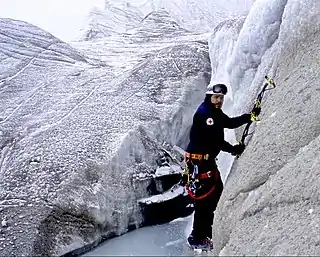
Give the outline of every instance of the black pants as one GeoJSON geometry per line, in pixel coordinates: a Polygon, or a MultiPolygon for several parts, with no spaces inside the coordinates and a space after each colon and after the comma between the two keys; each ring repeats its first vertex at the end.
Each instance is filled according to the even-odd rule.
{"type": "Polygon", "coordinates": [[[198,165],[199,174],[211,171],[213,172],[213,177],[202,179],[200,179],[201,186],[200,190],[197,191],[196,196],[200,196],[210,191],[214,185],[214,191],[203,199],[195,200],[195,208],[192,235],[197,239],[202,239],[206,237],[212,238],[212,228],[214,213],[223,190],[223,184],[215,160],[209,160],[207,161],[193,161],[194,164],[198,165]]]}

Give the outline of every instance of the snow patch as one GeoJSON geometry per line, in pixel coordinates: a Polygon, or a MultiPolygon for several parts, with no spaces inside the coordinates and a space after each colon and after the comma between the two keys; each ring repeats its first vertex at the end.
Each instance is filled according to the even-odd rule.
{"type": "Polygon", "coordinates": [[[173,165],[168,166],[158,167],[156,170],[155,176],[157,177],[173,174],[178,174],[182,172],[181,167],[178,165],[173,164],[173,165]]]}
{"type": "Polygon", "coordinates": [[[161,194],[152,196],[147,198],[144,198],[137,201],[140,203],[148,204],[164,202],[175,198],[181,195],[185,195],[185,191],[184,187],[180,186],[178,187],[174,188],[176,189],[169,190],[161,194]]]}

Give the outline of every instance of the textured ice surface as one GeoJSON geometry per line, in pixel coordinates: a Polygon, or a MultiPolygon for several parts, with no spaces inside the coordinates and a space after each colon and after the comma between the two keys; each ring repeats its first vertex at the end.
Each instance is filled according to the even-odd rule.
{"type": "MultiPolygon", "coordinates": [[[[248,145],[245,152],[235,164],[226,182],[225,189],[218,207],[213,227],[213,236],[217,253],[223,256],[238,255],[319,255],[319,193],[319,150],[320,118],[318,113],[320,100],[319,77],[319,44],[320,40],[319,27],[320,7],[318,1],[256,1],[247,19],[242,19],[224,22],[215,29],[210,37],[209,43],[212,68],[212,81],[222,81],[228,84],[231,93],[226,100],[225,110],[230,114],[240,113],[250,109],[253,100],[262,85],[265,74],[275,78],[278,87],[273,91],[267,92],[264,98],[261,121],[255,128],[255,133],[248,145]]],[[[165,247],[160,247],[153,243],[148,243],[154,252],[162,254],[165,247]],[[157,252],[153,247],[158,247],[157,252]]],[[[144,231],[138,231],[135,237],[139,238],[146,235],[144,231]]],[[[219,160],[221,168],[227,168],[227,162],[219,160]]],[[[153,232],[165,239],[160,229],[153,232]]],[[[182,253],[171,249],[170,253],[177,256],[182,253]]],[[[235,140],[234,135],[228,133],[229,141],[235,140]]],[[[145,253],[143,249],[132,255],[141,255],[145,253]]],[[[101,248],[100,254],[111,250],[101,248]]],[[[178,241],[187,237],[181,235],[178,241]]]]}
{"type": "Polygon", "coordinates": [[[319,202],[319,184],[316,178],[319,174],[319,151],[320,117],[317,111],[320,107],[319,71],[320,63],[319,57],[320,47],[320,3],[316,1],[300,1],[296,0],[280,1],[261,1],[255,2],[245,22],[231,56],[229,82],[237,86],[232,88],[233,92],[238,89],[244,94],[234,94],[235,111],[241,111],[245,108],[249,108],[249,104],[257,93],[265,75],[274,77],[278,87],[272,91],[266,92],[262,105],[261,121],[255,128],[255,132],[245,151],[230,173],[217,209],[213,227],[213,235],[217,240],[216,255],[319,255],[319,202]]]}
{"type": "MultiPolygon", "coordinates": [[[[113,17],[121,17],[123,24],[95,34],[95,22],[91,23],[92,34],[87,34],[86,41],[68,45],[30,24],[4,19],[0,19],[0,147],[1,151],[0,168],[1,230],[0,253],[22,255],[44,255],[61,254],[97,240],[103,235],[123,234],[129,226],[138,226],[141,218],[135,201],[149,195],[133,178],[133,174],[150,174],[154,171],[157,153],[164,141],[172,145],[185,146],[193,112],[203,98],[209,70],[208,52],[205,35],[185,30],[201,26],[208,31],[204,24],[213,24],[210,39],[210,61],[213,69],[212,80],[227,82],[231,93],[226,100],[225,111],[232,116],[249,110],[266,74],[275,78],[278,88],[266,94],[263,104],[262,119],[246,149],[229,176],[216,215],[213,228],[217,255],[319,255],[319,173],[319,62],[319,41],[320,7],[318,1],[310,0],[267,1],[256,0],[248,17],[225,22],[216,27],[216,20],[206,21],[214,17],[227,17],[209,8],[204,9],[190,8],[190,12],[183,6],[170,2],[147,1],[132,17],[132,8],[121,15],[115,11],[113,17]],[[153,10],[166,4],[172,15],[163,11],[152,13],[139,23],[140,11],[144,16],[147,9],[153,10]],[[193,19],[187,27],[180,24],[194,15],[200,18],[202,13],[206,19],[193,19]],[[100,35],[109,35],[107,41],[100,35]]],[[[223,171],[230,169],[232,159],[225,161],[219,156],[219,166],[223,171]]],[[[178,236],[165,242],[166,246],[185,238],[177,226],[178,236]]],[[[235,134],[228,133],[228,140],[235,142],[235,134]]],[[[102,24],[104,19],[99,12],[96,19],[102,24]]],[[[159,251],[152,247],[151,253],[159,251]]]]}
{"type": "Polygon", "coordinates": [[[186,133],[191,123],[191,116],[201,100],[210,75],[208,48],[203,35],[190,33],[178,27],[172,28],[172,19],[164,12],[154,12],[129,33],[110,38],[110,40],[83,42],[70,46],[34,26],[23,22],[6,19],[0,19],[0,58],[1,64],[0,93],[0,147],[1,151],[0,166],[0,179],[1,219],[7,221],[8,228],[1,230],[4,240],[0,241],[0,253],[22,255],[59,255],[97,240],[103,236],[126,233],[128,227],[138,227],[142,220],[137,200],[151,195],[147,189],[150,179],[141,181],[133,175],[141,173],[149,176],[155,173],[158,155],[165,141],[168,146],[178,145],[184,148],[186,133]]]}

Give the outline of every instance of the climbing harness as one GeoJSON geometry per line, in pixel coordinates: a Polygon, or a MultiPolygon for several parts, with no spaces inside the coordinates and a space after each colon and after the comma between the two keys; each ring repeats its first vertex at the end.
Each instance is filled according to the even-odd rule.
{"type": "MultiPolygon", "coordinates": [[[[211,189],[207,192],[202,195],[198,196],[196,196],[196,192],[201,189],[203,185],[200,181],[200,180],[210,178],[214,176],[215,176],[216,180],[218,176],[220,176],[218,172],[210,171],[209,171],[205,173],[199,174],[198,169],[198,165],[192,164],[193,169],[191,170],[190,170],[188,165],[186,164],[184,169],[182,173],[182,177],[185,176],[187,177],[187,180],[184,186],[185,186],[188,193],[191,198],[195,200],[200,200],[206,197],[211,194],[215,190],[215,186],[213,185],[211,189]]],[[[208,160],[208,155],[192,154],[186,153],[186,157],[192,159],[189,157],[194,156],[192,157],[198,157],[193,159],[204,160],[208,160]]]]}
{"type": "Polygon", "coordinates": [[[274,89],[276,86],[273,79],[271,79],[267,76],[265,76],[266,82],[263,87],[259,94],[254,102],[254,106],[251,112],[251,119],[249,123],[248,122],[243,132],[240,143],[244,145],[245,139],[249,134],[249,129],[253,121],[258,121],[260,120],[259,117],[254,114],[253,110],[257,108],[261,108],[261,104],[263,96],[266,91],[274,89]]]}
{"type": "Polygon", "coordinates": [[[208,160],[209,158],[209,154],[191,154],[187,152],[186,151],[185,156],[186,158],[200,160],[208,160]]]}

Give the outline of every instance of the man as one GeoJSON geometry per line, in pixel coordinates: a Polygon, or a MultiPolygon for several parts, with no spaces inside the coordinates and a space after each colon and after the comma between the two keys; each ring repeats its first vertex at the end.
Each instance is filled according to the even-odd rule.
{"type": "MultiPolygon", "coordinates": [[[[245,148],[244,144],[238,144],[233,146],[224,140],[224,128],[234,129],[250,122],[251,114],[244,114],[238,117],[230,118],[221,110],[224,101],[224,97],[227,93],[227,88],[224,84],[208,85],[204,102],[200,105],[193,117],[193,122],[190,133],[190,141],[187,148],[185,158],[186,164],[188,168],[190,175],[197,175],[197,189],[195,195],[195,209],[193,226],[193,230],[188,238],[188,242],[192,247],[206,249],[212,249],[213,245],[211,240],[212,234],[212,228],[214,213],[223,189],[223,184],[215,160],[220,151],[228,152],[235,156],[242,154],[245,148]]],[[[260,108],[256,108],[253,112],[257,117],[260,112],[260,108]]]]}

